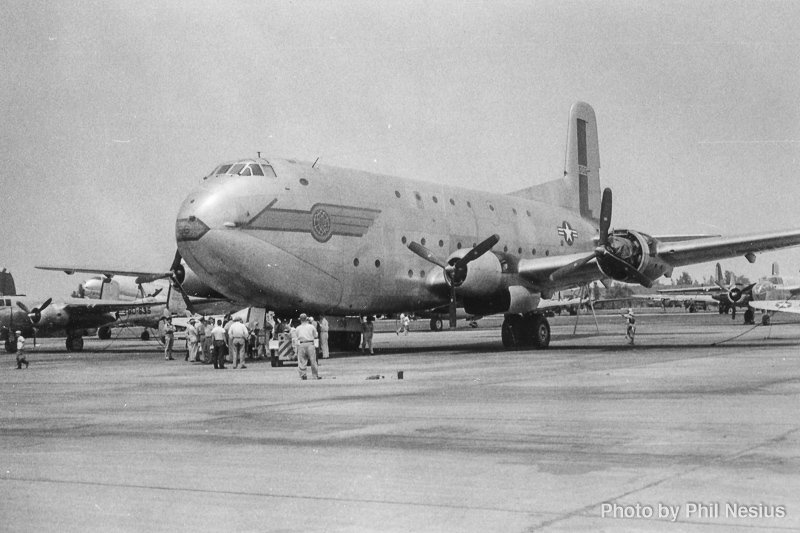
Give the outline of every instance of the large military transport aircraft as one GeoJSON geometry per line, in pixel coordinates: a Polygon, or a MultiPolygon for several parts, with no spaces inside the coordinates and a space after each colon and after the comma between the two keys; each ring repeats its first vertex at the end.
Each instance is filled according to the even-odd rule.
{"type": "MultiPolygon", "coordinates": [[[[525,346],[544,348],[550,344],[550,324],[537,306],[559,289],[607,278],[651,287],[654,280],[680,266],[742,255],[754,262],[756,253],[800,244],[800,229],[734,237],[653,236],[631,229],[611,229],[612,196],[609,188],[601,196],[599,149],[595,113],[587,103],[577,103],[571,108],[564,178],[503,195],[285,159],[244,159],[219,165],[187,196],[176,218],[176,238],[179,253],[201,281],[233,300],[274,310],[277,315],[295,315],[300,312],[347,316],[429,309],[444,305],[463,306],[466,312],[478,315],[503,313],[502,342],[507,349],[525,346]]],[[[482,169],[490,177],[492,169],[482,169]]]]}

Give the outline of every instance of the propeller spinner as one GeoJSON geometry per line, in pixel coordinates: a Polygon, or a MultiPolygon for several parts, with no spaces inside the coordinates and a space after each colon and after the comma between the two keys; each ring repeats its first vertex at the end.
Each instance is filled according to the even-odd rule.
{"type": "Polygon", "coordinates": [[[26,313],[33,324],[38,324],[41,319],[41,315],[42,311],[48,307],[52,303],[52,298],[48,298],[41,306],[31,309],[29,309],[26,305],[19,301],[16,302],[18,307],[19,307],[26,313]]]}

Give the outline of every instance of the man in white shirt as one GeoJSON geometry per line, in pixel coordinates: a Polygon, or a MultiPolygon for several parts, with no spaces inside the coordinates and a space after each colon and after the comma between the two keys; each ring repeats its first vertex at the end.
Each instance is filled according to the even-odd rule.
{"type": "Polygon", "coordinates": [[[307,379],[306,365],[310,362],[312,373],[312,379],[321,379],[318,374],[318,370],[314,342],[318,337],[317,329],[310,321],[305,313],[300,315],[300,325],[296,328],[298,365],[300,377],[303,381],[307,379]]]}
{"type": "Polygon", "coordinates": [[[228,328],[228,332],[233,368],[235,369],[240,365],[242,369],[246,368],[245,363],[245,357],[246,353],[245,349],[247,337],[249,336],[249,332],[247,328],[243,323],[241,317],[237,317],[228,328]]]}

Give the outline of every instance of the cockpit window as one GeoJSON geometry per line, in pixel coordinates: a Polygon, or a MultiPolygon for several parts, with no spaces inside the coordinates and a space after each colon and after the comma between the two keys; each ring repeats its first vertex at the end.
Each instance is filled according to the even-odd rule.
{"type": "Polygon", "coordinates": [[[261,166],[264,172],[263,175],[269,177],[273,177],[273,178],[277,177],[275,172],[274,171],[272,166],[268,165],[264,165],[262,164],[261,166]]]}
{"type": "Polygon", "coordinates": [[[249,164],[248,166],[244,167],[239,173],[240,176],[250,176],[252,175],[249,164]]]}
{"type": "Polygon", "coordinates": [[[250,165],[249,164],[249,168],[252,172],[252,175],[257,176],[263,176],[264,174],[262,170],[260,165],[254,163],[250,165]]]}
{"type": "Polygon", "coordinates": [[[225,164],[227,165],[221,165],[217,170],[215,173],[216,175],[225,174],[231,166],[230,164],[225,164]]]}
{"type": "Polygon", "coordinates": [[[237,163],[232,167],[228,173],[231,174],[238,174],[240,170],[244,167],[244,163],[237,163]]]}

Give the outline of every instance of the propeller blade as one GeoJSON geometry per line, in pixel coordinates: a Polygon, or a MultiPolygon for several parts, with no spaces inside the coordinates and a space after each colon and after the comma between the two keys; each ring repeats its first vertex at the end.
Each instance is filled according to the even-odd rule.
{"type": "Polygon", "coordinates": [[[642,274],[635,268],[627,262],[606,250],[604,250],[605,257],[609,258],[617,263],[625,269],[627,274],[635,279],[636,282],[647,288],[651,288],[653,284],[652,280],[642,274]]]}
{"type": "Polygon", "coordinates": [[[30,314],[31,312],[26,305],[24,305],[21,301],[17,301],[17,306],[22,309],[25,313],[30,314]]]}
{"type": "Polygon", "coordinates": [[[462,270],[468,263],[477,259],[493,248],[498,243],[500,239],[499,235],[495,234],[486,239],[470,250],[454,265],[456,270],[462,270]]]}
{"type": "Polygon", "coordinates": [[[455,287],[451,287],[451,299],[449,307],[449,325],[451,329],[456,328],[457,324],[457,317],[456,296],[455,287]]]}
{"type": "Polygon", "coordinates": [[[42,311],[48,307],[52,302],[52,298],[48,298],[38,309],[38,311],[42,311]]]}
{"type": "Polygon", "coordinates": [[[422,245],[413,241],[408,243],[407,247],[414,253],[427,261],[440,267],[446,270],[451,267],[448,264],[422,245]]]}
{"type": "Polygon", "coordinates": [[[732,321],[733,320],[735,320],[736,316],[736,306],[735,304],[731,306],[732,321]]]}
{"type": "Polygon", "coordinates": [[[612,192],[610,188],[604,189],[601,201],[600,224],[599,228],[600,232],[598,244],[602,247],[605,247],[608,243],[608,238],[612,212],[612,192]]]}
{"type": "Polygon", "coordinates": [[[596,257],[596,253],[591,253],[593,254],[588,255],[573,262],[566,266],[562,267],[551,273],[550,278],[551,281],[555,281],[559,278],[565,277],[573,272],[596,257]]]}

